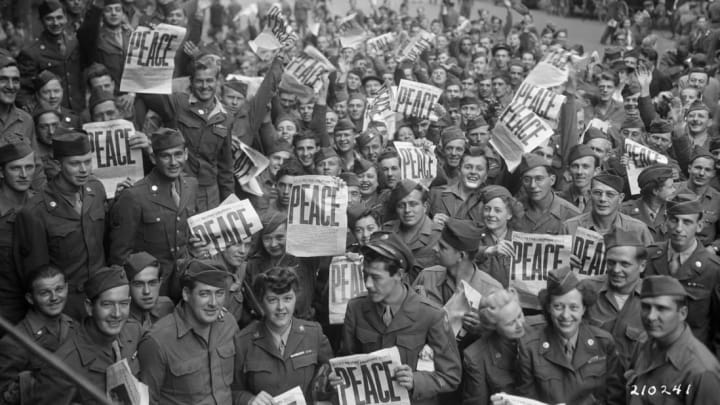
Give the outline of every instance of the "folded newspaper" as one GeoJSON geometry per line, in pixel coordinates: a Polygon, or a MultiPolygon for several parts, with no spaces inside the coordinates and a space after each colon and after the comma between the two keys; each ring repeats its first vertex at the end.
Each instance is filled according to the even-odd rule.
{"type": "Polygon", "coordinates": [[[111,365],[107,368],[106,375],[106,385],[107,389],[106,394],[109,399],[115,404],[130,405],[149,405],[149,393],[148,386],[139,381],[132,373],[126,358],[122,360],[111,365]]]}

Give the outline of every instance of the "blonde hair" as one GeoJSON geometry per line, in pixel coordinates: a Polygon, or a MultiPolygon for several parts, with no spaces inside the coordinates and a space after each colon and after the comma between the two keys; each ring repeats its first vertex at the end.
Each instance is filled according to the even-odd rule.
{"type": "Polygon", "coordinates": [[[481,322],[482,328],[489,332],[496,330],[496,326],[501,320],[499,317],[499,312],[508,305],[513,302],[519,303],[519,298],[517,292],[512,286],[507,289],[499,289],[482,298],[479,304],[479,317],[481,322]]]}

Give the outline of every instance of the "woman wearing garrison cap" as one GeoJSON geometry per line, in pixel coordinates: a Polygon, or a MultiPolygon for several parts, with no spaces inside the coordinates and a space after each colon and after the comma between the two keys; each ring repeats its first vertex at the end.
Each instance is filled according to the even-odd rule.
{"type": "Polygon", "coordinates": [[[549,271],[546,289],[541,290],[538,296],[548,325],[523,337],[519,346],[520,376],[518,394],[548,403],[587,404],[601,403],[608,404],[623,404],[625,391],[622,380],[622,372],[613,337],[607,332],[585,322],[588,307],[594,304],[596,296],[592,286],[584,281],[580,282],[568,266],[549,271]]]}
{"type": "Polygon", "coordinates": [[[673,170],[669,165],[657,164],[646,168],[641,171],[638,177],[638,184],[640,188],[640,196],[636,199],[624,202],[620,209],[621,213],[644,222],[648,227],[655,242],[660,242],[666,240],[668,231],[666,225],[667,214],[666,211],[666,204],[668,200],[674,196],[676,192],[675,185],[673,181],[673,170]]]}

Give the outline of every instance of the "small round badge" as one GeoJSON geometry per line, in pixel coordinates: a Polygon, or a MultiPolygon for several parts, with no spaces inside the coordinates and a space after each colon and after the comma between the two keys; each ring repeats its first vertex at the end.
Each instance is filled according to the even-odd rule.
{"type": "Polygon", "coordinates": [[[548,342],[544,342],[543,341],[542,346],[544,349],[548,349],[550,346],[548,342]]]}
{"type": "Polygon", "coordinates": [[[703,266],[702,265],[701,261],[696,261],[695,264],[695,266],[699,268],[703,266]]]}
{"type": "Polygon", "coordinates": [[[587,342],[589,346],[593,346],[595,342],[594,341],[591,337],[587,342]]]}
{"type": "Polygon", "coordinates": [[[58,204],[54,201],[52,201],[49,203],[50,207],[55,208],[57,205],[58,204]]]}
{"type": "Polygon", "coordinates": [[[151,190],[153,191],[157,191],[158,189],[159,188],[155,185],[153,185],[152,187],[151,185],[151,190]]]}
{"type": "Polygon", "coordinates": [[[203,115],[204,114],[204,110],[200,109],[198,111],[199,114],[203,115]]]}

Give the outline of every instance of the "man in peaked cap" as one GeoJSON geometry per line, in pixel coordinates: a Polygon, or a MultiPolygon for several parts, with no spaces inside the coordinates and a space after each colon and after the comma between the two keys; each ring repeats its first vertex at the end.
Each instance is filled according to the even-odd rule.
{"type": "MultiPolygon", "coordinates": [[[[67,21],[65,11],[59,0],[43,0],[38,8],[39,16],[43,26],[43,32],[28,45],[22,49],[18,57],[18,65],[22,78],[21,82],[22,86],[21,105],[27,104],[33,92],[32,81],[43,69],[47,69],[62,79],[63,93],[62,105],[77,112],[82,111],[85,105],[85,86],[82,75],[79,40],[66,29],[67,21]]],[[[121,67],[122,62],[118,62],[121,67]]]]}
{"type": "MultiPolygon", "coordinates": [[[[411,250],[419,267],[424,268],[437,264],[434,248],[439,240],[442,227],[438,224],[432,221],[428,215],[429,203],[429,192],[421,185],[411,180],[406,179],[401,181],[391,192],[388,204],[388,216],[398,218],[387,222],[383,225],[382,230],[397,234],[411,250]]],[[[418,273],[412,269],[408,269],[408,278],[411,283],[418,273]]]]}
{"type": "Polygon", "coordinates": [[[524,215],[517,220],[518,231],[532,233],[540,233],[561,234],[563,222],[580,214],[579,209],[553,192],[553,185],[556,179],[555,173],[547,159],[534,154],[526,154],[523,158],[521,164],[516,170],[520,176],[521,184],[528,198],[523,202],[526,209],[524,215]]]}
{"type": "Polygon", "coordinates": [[[141,251],[129,255],[123,265],[129,282],[132,301],[130,309],[130,318],[140,323],[145,331],[149,331],[153,324],[166,315],[172,312],[174,307],[172,300],[166,296],[161,296],[159,292],[163,276],[158,260],[147,252],[141,251]]]}
{"type": "Polygon", "coordinates": [[[653,243],[653,238],[646,224],[621,213],[620,206],[624,198],[624,179],[618,176],[606,173],[600,173],[593,178],[591,182],[590,194],[592,207],[590,211],[568,220],[563,224],[563,234],[570,234],[574,235],[578,227],[581,227],[592,230],[602,235],[606,235],[616,229],[637,233],[646,246],[653,243]]]}
{"type": "Polygon", "coordinates": [[[151,159],[156,166],[147,176],[121,192],[110,214],[110,238],[109,261],[114,264],[123,265],[132,252],[145,251],[158,260],[163,278],[159,294],[176,299],[180,297],[179,283],[176,262],[187,253],[190,236],[187,227],[187,219],[198,212],[196,202],[197,180],[184,174],[183,169],[188,154],[184,138],[177,130],[162,128],[152,134],[152,152],[151,159]]]}
{"type": "MultiPolygon", "coordinates": [[[[130,289],[124,269],[118,266],[103,267],[91,274],[84,284],[84,291],[86,295],[84,306],[86,315],[76,335],[62,344],[55,354],[62,362],[87,379],[101,392],[106,392],[106,371],[109,366],[123,359],[127,361],[133,374],[137,374],[139,366],[136,356],[137,347],[143,332],[139,324],[133,320],[129,320],[130,296],[130,289]]],[[[44,367],[39,374],[35,392],[38,397],[34,403],[46,405],[55,404],[68,405],[72,403],[95,404],[95,399],[88,392],[77,386],[65,375],[53,367],[44,367]]]]}
{"type": "Polygon", "coordinates": [[[79,319],[83,315],[84,281],[105,264],[105,249],[103,244],[105,231],[105,207],[106,191],[101,182],[92,176],[91,151],[87,134],[83,132],[68,132],[53,139],[53,156],[60,169],[59,174],[45,185],[18,213],[15,223],[15,248],[18,253],[20,271],[24,273],[52,264],[65,272],[70,289],[66,313],[79,319]]]}
{"type": "Polygon", "coordinates": [[[647,225],[655,242],[660,242],[666,240],[667,236],[666,220],[667,218],[666,207],[667,200],[671,198],[675,195],[676,190],[673,178],[673,170],[669,165],[657,164],[646,168],[641,171],[638,177],[638,183],[640,190],[640,196],[636,199],[627,201],[622,204],[620,208],[621,213],[642,221],[647,225]]]}
{"type": "Polygon", "coordinates": [[[390,371],[398,384],[408,390],[414,403],[438,404],[438,394],[454,391],[460,383],[461,374],[459,353],[444,311],[436,304],[427,298],[420,296],[402,281],[412,262],[412,254],[401,238],[392,233],[378,232],[373,235],[369,243],[363,247],[364,263],[364,281],[369,294],[350,300],[345,317],[341,353],[346,354],[369,353],[379,349],[394,346],[396,342],[413,341],[413,344],[399,345],[401,365],[390,371]],[[434,371],[417,371],[418,356],[426,344],[434,351],[434,371]]]}
{"type": "Polygon", "coordinates": [[[579,144],[571,147],[568,158],[568,167],[572,180],[566,189],[558,194],[558,195],[574,205],[582,212],[589,212],[592,206],[590,195],[590,188],[593,177],[600,172],[600,161],[593,151],[589,146],[583,144],[579,144]]]}
{"type": "Polygon", "coordinates": [[[236,319],[224,309],[230,273],[218,267],[216,262],[208,260],[190,260],[180,282],[182,287],[182,301],[171,314],[161,319],[143,338],[139,346],[138,353],[141,368],[139,379],[150,387],[151,403],[193,404],[202,403],[232,403],[235,368],[244,366],[236,362],[240,348],[238,344],[239,330],[236,319]],[[188,378],[187,372],[178,373],[177,370],[193,370],[192,378],[188,378]]]}
{"type": "Polygon", "coordinates": [[[645,276],[660,275],[673,277],[681,283],[689,296],[687,322],[695,336],[717,355],[720,354],[720,258],[710,249],[704,247],[698,239],[698,233],[705,225],[702,204],[694,195],[681,194],[668,203],[667,215],[668,241],[648,246],[648,259],[645,276]]]}
{"type": "MultiPolygon", "coordinates": [[[[720,365],[714,354],[692,334],[686,323],[687,318],[692,310],[687,303],[694,298],[687,294],[680,282],[669,276],[649,276],[644,279],[640,294],[641,300],[641,319],[649,337],[648,342],[640,346],[626,375],[628,387],[638,387],[649,386],[666,387],[676,399],[674,401],[691,404],[714,403],[720,394],[720,365]]],[[[634,391],[628,391],[627,399],[629,404],[650,404],[656,402],[650,397],[634,396],[634,391]]]]}
{"type": "Polygon", "coordinates": [[[17,212],[25,205],[27,201],[34,193],[30,188],[35,169],[35,155],[29,145],[21,142],[7,144],[0,147],[0,289],[0,315],[12,322],[16,323],[22,319],[26,308],[26,302],[23,294],[25,290],[23,287],[24,281],[13,259],[12,253],[14,234],[13,226],[17,212]]]}
{"type": "MultiPolygon", "coordinates": [[[[604,236],[604,251],[606,263],[606,277],[599,289],[597,302],[588,309],[588,316],[599,326],[614,336],[620,359],[625,369],[629,366],[632,355],[639,346],[645,342],[647,338],[640,319],[640,291],[642,283],[641,279],[646,265],[647,253],[645,246],[637,234],[617,229],[604,236]]],[[[602,271],[601,267],[601,260],[595,262],[596,258],[586,258],[593,261],[590,266],[590,275],[597,274],[602,271]]]]}

